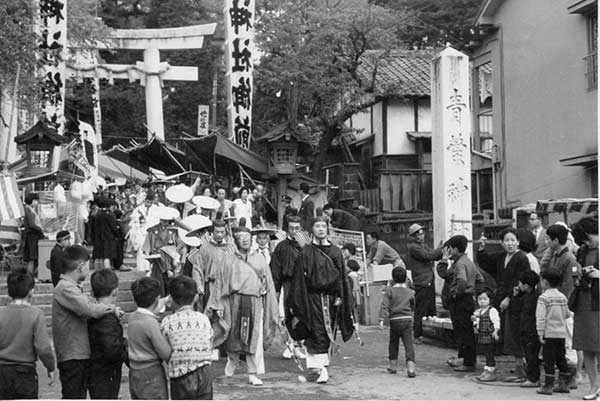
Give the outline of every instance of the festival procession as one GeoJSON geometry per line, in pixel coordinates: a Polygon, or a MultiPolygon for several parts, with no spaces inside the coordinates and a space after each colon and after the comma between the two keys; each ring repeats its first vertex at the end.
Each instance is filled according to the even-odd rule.
{"type": "Polygon", "coordinates": [[[0,18],[0,399],[323,399],[600,400],[600,324],[598,196],[597,0],[274,0],[2,0],[0,18]]]}

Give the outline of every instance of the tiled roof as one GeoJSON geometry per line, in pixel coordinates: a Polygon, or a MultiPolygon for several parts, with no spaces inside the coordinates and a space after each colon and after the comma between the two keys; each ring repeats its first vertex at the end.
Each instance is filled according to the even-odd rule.
{"type": "MultiPolygon", "coordinates": [[[[391,96],[430,96],[430,63],[436,52],[430,51],[393,50],[380,60],[377,73],[376,82],[376,90],[380,93],[386,93],[391,96]]],[[[370,79],[371,74],[378,56],[382,54],[382,51],[367,51],[363,57],[361,66],[359,68],[359,74],[366,79],[370,79]]]]}

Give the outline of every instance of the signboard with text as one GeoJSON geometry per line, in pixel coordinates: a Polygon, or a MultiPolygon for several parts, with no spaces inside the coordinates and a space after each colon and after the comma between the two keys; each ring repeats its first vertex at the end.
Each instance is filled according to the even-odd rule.
{"type": "Polygon", "coordinates": [[[251,112],[253,88],[252,75],[253,71],[252,58],[254,51],[253,43],[255,11],[255,0],[226,0],[225,15],[225,30],[226,34],[225,45],[226,74],[227,86],[227,100],[229,139],[238,145],[246,148],[250,148],[251,130],[251,112]]]}

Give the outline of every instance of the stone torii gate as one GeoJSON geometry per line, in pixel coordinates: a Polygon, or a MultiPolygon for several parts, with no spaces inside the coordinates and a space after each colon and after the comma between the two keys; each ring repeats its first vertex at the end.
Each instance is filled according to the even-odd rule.
{"type": "Polygon", "coordinates": [[[97,64],[93,58],[77,57],[73,63],[67,66],[67,75],[72,78],[104,78],[110,81],[114,79],[127,79],[131,82],[138,80],[145,89],[146,118],[149,140],[152,136],[165,141],[162,98],[162,80],[196,81],[198,77],[198,67],[183,67],[171,66],[165,62],[160,62],[160,50],[191,49],[199,49],[203,47],[204,36],[215,34],[216,23],[208,24],[176,28],[124,30],[116,29],[111,31],[111,40],[107,46],[99,45],[97,48],[139,50],[144,50],[144,62],[138,62],[134,65],[116,64],[97,64]]]}

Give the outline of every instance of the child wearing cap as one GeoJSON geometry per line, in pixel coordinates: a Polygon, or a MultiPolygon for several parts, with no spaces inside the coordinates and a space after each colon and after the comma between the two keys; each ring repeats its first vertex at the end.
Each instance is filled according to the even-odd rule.
{"type": "Polygon", "coordinates": [[[49,269],[51,272],[51,278],[53,286],[56,287],[60,279],[64,262],[64,249],[71,245],[71,236],[68,230],[62,230],[57,233],[56,238],[57,243],[53,248],[51,252],[49,263],[49,269]]]}

